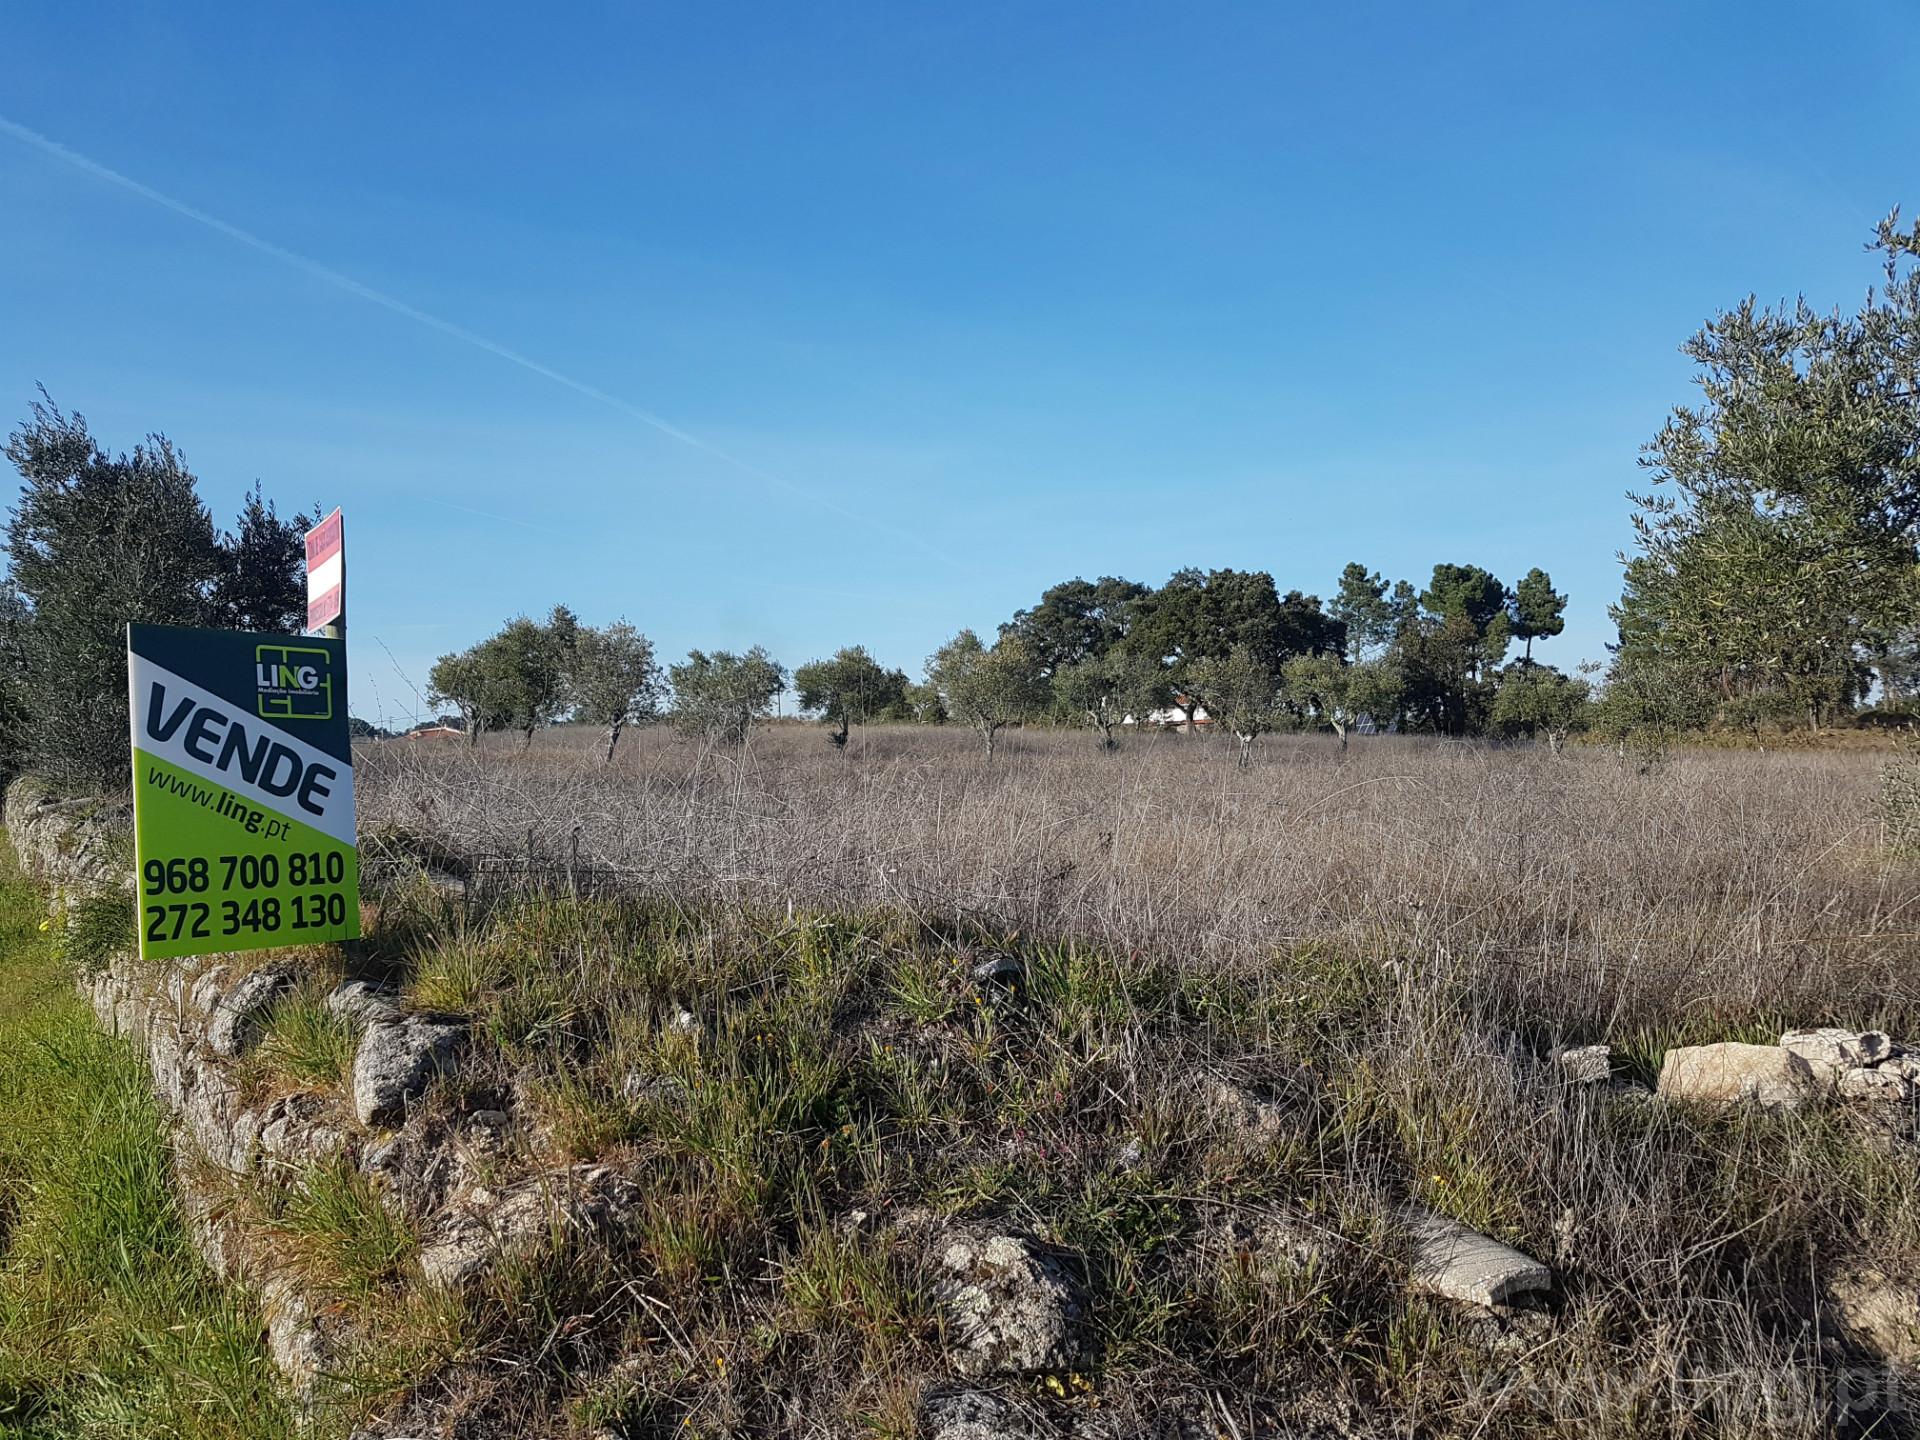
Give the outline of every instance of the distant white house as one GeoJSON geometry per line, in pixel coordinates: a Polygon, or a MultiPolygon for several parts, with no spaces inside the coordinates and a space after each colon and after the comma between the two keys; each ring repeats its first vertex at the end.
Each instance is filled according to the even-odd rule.
{"type": "MultiPolygon", "coordinates": [[[[1131,726],[1141,723],[1148,727],[1169,728],[1184,728],[1187,722],[1186,712],[1178,707],[1166,707],[1153,710],[1146,715],[1143,723],[1130,713],[1123,720],[1123,725],[1131,726]]],[[[1210,725],[1214,722],[1203,705],[1194,709],[1193,720],[1194,727],[1210,725]]],[[[1188,697],[1177,695],[1176,700],[1187,701],[1188,697]]]]}

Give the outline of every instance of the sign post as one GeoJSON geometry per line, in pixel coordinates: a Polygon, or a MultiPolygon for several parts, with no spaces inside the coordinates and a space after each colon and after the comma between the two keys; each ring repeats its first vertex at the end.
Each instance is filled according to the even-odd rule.
{"type": "Polygon", "coordinates": [[[351,740],[348,732],[345,641],[331,636],[296,637],[134,624],[129,627],[129,684],[142,959],[350,940],[360,935],[351,740]]]}

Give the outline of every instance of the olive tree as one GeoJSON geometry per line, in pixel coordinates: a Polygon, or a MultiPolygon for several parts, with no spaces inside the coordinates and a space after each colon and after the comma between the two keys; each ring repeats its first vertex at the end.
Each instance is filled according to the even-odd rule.
{"type": "Polygon", "coordinates": [[[521,616],[512,620],[484,646],[489,664],[496,672],[507,726],[523,734],[523,750],[530,747],[535,731],[556,722],[569,708],[569,684],[579,626],[566,607],[556,607],[546,624],[521,616]]]}
{"type": "Polygon", "coordinates": [[[1109,649],[1105,654],[1062,667],[1054,676],[1055,699],[1076,713],[1100,738],[1102,749],[1115,749],[1113,731],[1133,715],[1142,724],[1147,713],[1169,702],[1172,690],[1164,668],[1151,657],[1109,649]]]}
{"type": "Polygon", "coordinates": [[[610,763],[624,728],[650,720],[658,714],[664,697],[664,682],[649,639],[629,623],[621,619],[603,627],[579,627],[573,648],[571,690],[575,718],[606,730],[605,762],[610,763]]]}
{"type": "Polygon", "coordinates": [[[1663,763],[1672,745],[1686,732],[1704,728],[1714,714],[1716,698],[1710,686],[1689,665],[1659,654],[1632,651],[1623,647],[1614,655],[1591,713],[1594,731],[1614,746],[1622,760],[1632,758],[1643,773],[1663,763]]]}
{"type": "Polygon", "coordinates": [[[744,653],[691,651],[686,661],[670,668],[669,674],[674,698],[673,719],[682,732],[701,737],[713,744],[739,745],[745,742],[754,720],[765,716],[786,685],[787,673],[761,646],[744,653]]]}
{"type": "Polygon", "coordinates": [[[569,708],[576,646],[581,631],[577,620],[567,607],[557,606],[544,624],[522,615],[509,621],[499,632],[466,651],[439,657],[429,674],[429,704],[448,704],[459,710],[471,744],[483,730],[516,730],[523,734],[523,749],[530,747],[535,731],[558,720],[569,708]]]}
{"type": "Polygon", "coordinates": [[[926,660],[926,682],[938,693],[948,716],[972,726],[982,738],[988,760],[993,757],[1000,729],[1045,709],[1051,694],[1030,645],[1016,633],[1009,633],[989,649],[971,629],[962,631],[926,660]]]}
{"type": "Polygon", "coordinates": [[[1884,279],[1857,311],[1817,309],[1805,300],[1766,308],[1751,296],[1712,318],[1683,348],[1697,366],[1695,402],[1676,408],[1643,452],[1650,487],[1632,497],[1637,551],[1626,561],[1624,594],[1614,613],[1621,635],[1603,703],[1605,724],[1658,736],[1679,721],[1705,723],[1731,702],[1735,717],[1792,707],[1814,729],[1846,713],[1865,695],[1875,671],[1899,668],[1903,638],[1920,610],[1920,334],[1920,224],[1903,228],[1896,211],[1876,231],[1884,279]],[[1675,707],[1673,694],[1690,702],[1703,690],[1712,704],[1675,707]],[[1648,677],[1670,691],[1664,700],[1648,677]]]}
{"type": "Polygon", "coordinates": [[[851,724],[864,724],[888,712],[900,712],[907,707],[908,679],[902,671],[885,669],[861,646],[840,649],[830,660],[817,660],[798,667],[793,678],[800,710],[818,714],[831,726],[827,739],[835,748],[846,746],[851,724]]]}
{"type": "Polygon", "coordinates": [[[1283,726],[1288,714],[1278,671],[1249,646],[1236,645],[1224,656],[1205,658],[1190,668],[1190,692],[1215,722],[1230,731],[1239,740],[1238,765],[1249,766],[1253,742],[1261,735],[1283,726]]]}
{"type": "Polygon", "coordinates": [[[1401,688],[1397,670],[1388,660],[1376,659],[1347,664],[1334,655],[1293,657],[1282,669],[1282,688],[1285,699],[1308,717],[1336,732],[1342,750],[1347,749],[1349,732],[1362,717],[1390,717],[1398,710],[1401,688]]]}
{"type": "Polygon", "coordinates": [[[1591,685],[1586,679],[1568,676],[1550,666],[1521,663],[1509,667],[1502,675],[1489,712],[1490,725],[1498,734],[1546,740],[1553,754],[1560,754],[1571,735],[1588,727],[1592,719],[1591,685]]]}
{"type": "Polygon", "coordinates": [[[936,687],[928,683],[909,683],[903,696],[905,715],[912,723],[926,725],[943,725],[950,719],[939,691],[936,687]]]}
{"type": "Polygon", "coordinates": [[[457,711],[469,745],[476,745],[482,730],[498,728],[503,709],[493,675],[478,645],[465,651],[446,654],[437,659],[429,672],[428,703],[436,708],[449,706],[457,711]]]}

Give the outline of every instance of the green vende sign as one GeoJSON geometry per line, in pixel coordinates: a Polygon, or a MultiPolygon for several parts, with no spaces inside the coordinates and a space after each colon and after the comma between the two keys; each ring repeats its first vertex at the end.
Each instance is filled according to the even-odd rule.
{"type": "Polygon", "coordinates": [[[358,879],[344,640],[133,624],[129,628],[129,683],[142,958],[161,958],[345,940],[359,936],[358,879]]]}

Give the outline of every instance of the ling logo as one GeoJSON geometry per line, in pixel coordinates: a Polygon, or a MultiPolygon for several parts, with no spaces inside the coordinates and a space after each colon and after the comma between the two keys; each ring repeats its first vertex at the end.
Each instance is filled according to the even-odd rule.
{"type": "Polygon", "coordinates": [[[333,692],[330,653],[323,649],[281,645],[263,645],[256,647],[257,710],[261,717],[274,720],[328,720],[333,715],[333,692]]]}

